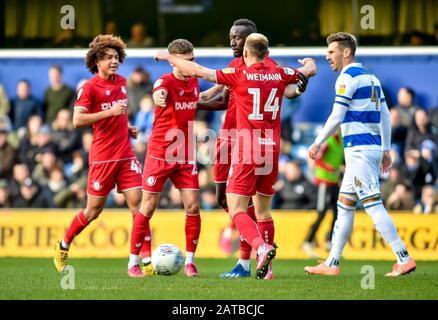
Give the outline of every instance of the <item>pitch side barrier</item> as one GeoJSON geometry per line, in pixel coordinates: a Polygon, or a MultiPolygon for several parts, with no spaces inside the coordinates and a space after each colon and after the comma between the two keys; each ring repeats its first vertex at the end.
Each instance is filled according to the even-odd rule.
{"type": "MultiPolygon", "coordinates": [[[[367,70],[375,74],[381,81],[388,101],[396,104],[396,94],[400,87],[409,86],[417,92],[416,103],[424,108],[428,109],[438,106],[438,92],[436,88],[438,69],[438,47],[364,47],[357,50],[357,62],[362,62],[367,70]]],[[[64,82],[74,88],[80,80],[90,78],[91,74],[85,69],[84,60],[87,49],[29,49],[17,50],[0,50],[0,82],[5,88],[9,98],[16,97],[16,83],[21,79],[28,79],[32,85],[32,94],[38,99],[42,100],[44,92],[49,85],[47,71],[51,64],[60,64],[64,70],[64,82]]],[[[270,48],[270,55],[281,65],[285,65],[297,68],[300,66],[296,59],[304,57],[312,57],[316,59],[318,67],[318,73],[310,82],[307,92],[298,99],[299,105],[295,112],[294,118],[295,122],[324,122],[330,113],[335,94],[334,85],[338,74],[331,71],[328,64],[325,60],[326,47],[283,47],[285,48],[270,48]]],[[[155,62],[152,57],[161,48],[150,48],[148,49],[128,49],[126,60],[119,70],[123,76],[128,77],[135,67],[141,66],[151,73],[152,82],[156,80],[161,74],[171,72],[170,66],[164,62],[155,62]]],[[[233,57],[230,48],[202,48],[195,50],[196,61],[208,67],[218,69],[226,67],[233,57]]],[[[211,84],[200,80],[201,90],[207,89],[211,84]]]]}
{"type": "MultiPolygon", "coordinates": [[[[74,210],[11,210],[0,210],[0,256],[45,257],[52,257],[55,242],[62,238],[72,218],[78,212],[74,210]]],[[[130,254],[130,234],[132,227],[132,216],[127,210],[110,210],[106,209],[99,218],[87,227],[73,242],[70,258],[82,257],[125,258],[130,254]]],[[[409,212],[390,212],[399,233],[411,255],[417,260],[438,260],[438,215],[416,215],[409,212]]],[[[203,211],[201,232],[197,253],[197,257],[214,258],[238,257],[239,234],[229,229],[230,218],[223,211],[203,211]]],[[[313,211],[301,211],[275,210],[273,214],[276,227],[275,240],[279,247],[277,257],[281,259],[303,259],[308,257],[301,251],[301,247],[310,226],[316,218],[317,213],[313,211]]],[[[354,228],[351,239],[347,244],[343,256],[348,259],[393,260],[392,252],[375,229],[369,216],[363,212],[356,213],[354,228]]],[[[184,250],[185,246],[184,226],[185,214],[182,210],[173,211],[159,210],[151,221],[152,243],[153,247],[163,243],[173,243],[184,250]]],[[[329,228],[330,219],[325,219],[317,236],[317,241],[323,248],[326,233],[329,228]]],[[[321,257],[326,257],[327,253],[322,247],[316,250],[321,257]]]]}

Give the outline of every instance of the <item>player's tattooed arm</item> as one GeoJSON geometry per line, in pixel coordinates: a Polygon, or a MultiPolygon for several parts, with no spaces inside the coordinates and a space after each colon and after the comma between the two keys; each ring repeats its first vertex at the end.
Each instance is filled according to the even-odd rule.
{"type": "Polygon", "coordinates": [[[203,100],[199,99],[197,108],[201,110],[214,111],[226,110],[228,106],[229,95],[229,91],[227,87],[224,87],[222,92],[221,92],[210,99],[206,100],[203,100]]]}
{"type": "Polygon", "coordinates": [[[217,83],[216,76],[216,71],[212,69],[206,68],[194,62],[186,60],[179,58],[174,55],[170,54],[166,51],[159,51],[155,56],[155,60],[159,61],[163,60],[167,60],[170,65],[177,67],[184,73],[191,76],[201,78],[208,81],[217,83]]]}
{"type": "Polygon", "coordinates": [[[213,98],[224,90],[224,86],[222,85],[214,85],[214,86],[202,92],[201,93],[199,97],[199,101],[204,102],[209,100],[213,98]]]}

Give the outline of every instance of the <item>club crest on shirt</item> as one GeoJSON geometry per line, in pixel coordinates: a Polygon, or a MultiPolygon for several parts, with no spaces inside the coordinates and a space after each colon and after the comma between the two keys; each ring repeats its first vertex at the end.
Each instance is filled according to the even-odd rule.
{"type": "Polygon", "coordinates": [[[153,176],[149,176],[147,179],[147,183],[150,187],[151,186],[155,185],[156,181],[156,178],[153,176]]]}
{"type": "Polygon", "coordinates": [[[229,67],[225,68],[224,68],[220,71],[222,71],[222,73],[226,74],[230,74],[235,73],[235,68],[229,67]]]}
{"type": "Polygon", "coordinates": [[[126,90],[125,86],[122,86],[121,89],[122,93],[125,94],[126,94],[126,90]]]}
{"type": "Polygon", "coordinates": [[[180,96],[183,96],[184,94],[184,90],[181,90],[179,93],[180,96]]]}
{"type": "Polygon", "coordinates": [[[338,89],[338,90],[337,94],[339,95],[343,95],[345,93],[346,85],[340,85],[338,89]]]}
{"type": "Polygon", "coordinates": [[[105,92],[108,97],[110,94],[110,90],[106,90],[106,92],[105,92]]]}
{"type": "Polygon", "coordinates": [[[361,186],[363,186],[361,181],[356,177],[354,177],[354,182],[356,187],[361,188],[363,187],[361,186]]]}
{"type": "Polygon", "coordinates": [[[102,187],[99,181],[95,181],[93,184],[93,188],[95,191],[99,191],[102,187]]]}

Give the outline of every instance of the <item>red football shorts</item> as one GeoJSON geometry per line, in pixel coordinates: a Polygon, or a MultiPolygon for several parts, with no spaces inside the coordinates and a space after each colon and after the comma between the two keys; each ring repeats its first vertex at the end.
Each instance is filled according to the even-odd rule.
{"type": "Polygon", "coordinates": [[[188,189],[199,190],[198,173],[196,164],[180,163],[170,163],[165,160],[156,158],[148,155],[145,162],[142,185],[144,191],[159,193],[161,192],[166,181],[169,178],[173,184],[177,189],[188,189]]]}
{"type": "Polygon", "coordinates": [[[260,164],[248,163],[249,164],[239,163],[232,164],[229,174],[227,185],[226,193],[230,193],[245,196],[252,196],[256,194],[256,192],[267,196],[273,196],[275,192],[273,187],[276,181],[278,170],[278,161],[260,164]]]}
{"type": "Polygon", "coordinates": [[[91,164],[89,168],[87,190],[88,195],[106,197],[117,184],[117,191],[121,192],[137,188],[141,188],[142,179],[140,166],[137,159],[129,159],[127,160],[123,160],[91,164]]]}
{"type": "Polygon", "coordinates": [[[217,183],[226,183],[228,179],[229,172],[231,165],[231,157],[232,147],[234,142],[227,139],[223,139],[219,137],[216,142],[216,146],[215,161],[213,166],[214,182],[217,183]]]}

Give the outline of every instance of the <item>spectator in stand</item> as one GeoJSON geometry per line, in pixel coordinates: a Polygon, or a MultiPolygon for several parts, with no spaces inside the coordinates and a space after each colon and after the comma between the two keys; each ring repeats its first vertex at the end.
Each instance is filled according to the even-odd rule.
{"type": "Polygon", "coordinates": [[[394,191],[397,185],[401,184],[406,185],[407,185],[411,188],[413,187],[412,186],[411,182],[406,179],[403,175],[402,169],[398,165],[394,165],[389,171],[389,175],[388,179],[382,182],[381,189],[381,193],[383,201],[386,203],[386,202],[390,196],[394,191]]]}
{"type": "Polygon", "coordinates": [[[429,184],[433,184],[436,178],[436,175],[431,164],[421,157],[420,151],[416,150],[408,150],[405,154],[405,162],[402,168],[402,174],[405,178],[411,182],[414,188],[414,192],[415,200],[419,200],[421,196],[421,191],[424,185],[429,184]]]}
{"type": "Polygon", "coordinates": [[[44,149],[51,148],[57,156],[57,152],[56,145],[52,141],[52,133],[50,127],[46,125],[44,125],[39,128],[38,132],[35,137],[34,141],[27,150],[23,143],[20,148],[20,160],[26,163],[31,171],[33,171],[44,149]]]}
{"type": "Polygon", "coordinates": [[[112,20],[110,20],[105,24],[104,33],[105,34],[115,35],[118,36],[119,34],[118,30],[118,26],[116,22],[112,20]]]}
{"type": "Polygon", "coordinates": [[[438,129],[438,106],[430,110],[428,114],[430,119],[431,125],[432,125],[434,129],[438,129]]]}
{"type": "Polygon", "coordinates": [[[0,208],[10,208],[12,207],[12,203],[11,201],[9,192],[8,187],[8,181],[5,179],[0,179],[0,208]]]}
{"type": "Polygon", "coordinates": [[[401,118],[399,108],[392,108],[391,110],[390,108],[391,126],[391,140],[392,144],[396,146],[396,149],[400,157],[404,154],[406,139],[408,130],[401,122],[401,118]]]}
{"type": "Polygon", "coordinates": [[[33,180],[29,178],[24,181],[24,183],[19,185],[19,192],[17,196],[13,200],[12,204],[13,208],[48,208],[52,207],[50,198],[48,196],[44,191],[42,187],[37,184],[33,180]]]}
{"type": "Polygon", "coordinates": [[[64,175],[66,176],[67,180],[71,182],[75,181],[81,177],[87,169],[86,158],[83,157],[81,152],[82,151],[78,150],[73,152],[72,157],[72,162],[64,165],[64,175]]]}
{"type": "Polygon", "coordinates": [[[403,87],[399,89],[397,96],[398,104],[394,107],[399,110],[400,118],[400,124],[407,128],[411,125],[415,111],[420,108],[414,104],[415,93],[414,90],[408,87],[403,87]]]}
{"type": "Polygon", "coordinates": [[[154,40],[152,37],[148,36],[146,27],[143,24],[139,23],[135,23],[131,28],[131,38],[127,43],[127,47],[130,48],[139,48],[152,47],[154,44],[154,40]]]}
{"type": "Polygon", "coordinates": [[[8,115],[10,111],[10,105],[8,97],[4,88],[2,84],[0,84],[0,116],[8,115]]]}
{"type": "Polygon", "coordinates": [[[153,122],[154,118],[154,104],[151,95],[147,94],[143,96],[140,102],[140,109],[136,112],[134,121],[134,125],[139,131],[139,139],[142,139],[146,144],[149,139],[149,137],[152,131],[153,122]]]}
{"type": "MultiPolygon", "coordinates": [[[[421,145],[420,154],[421,152],[421,157],[427,161],[432,167],[434,174],[435,178],[438,178],[438,165],[437,150],[437,146],[433,141],[429,140],[424,140],[421,145]]],[[[437,183],[438,182],[436,179],[435,183],[437,183]]]]}
{"type": "Polygon", "coordinates": [[[407,185],[403,184],[398,184],[395,188],[393,193],[389,197],[385,203],[389,211],[390,210],[411,210],[415,207],[415,203],[411,187],[407,185]]]}
{"type": "Polygon", "coordinates": [[[406,149],[409,150],[413,149],[420,150],[421,144],[424,140],[432,140],[436,144],[438,144],[438,133],[433,129],[426,111],[422,109],[416,109],[414,116],[414,120],[408,130],[406,141],[406,149]]]}
{"type": "Polygon", "coordinates": [[[72,112],[68,109],[61,109],[58,113],[55,120],[52,124],[52,128],[53,130],[52,135],[53,139],[52,140],[57,147],[57,150],[61,158],[64,163],[70,163],[72,160],[72,156],[73,152],[80,149],[81,138],[80,135],[80,130],[74,130],[72,119],[72,112]]]}
{"type": "Polygon", "coordinates": [[[9,144],[8,139],[9,130],[4,127],[0,127],[0,179],[10,179],[12,176],[12,169],[17,160],[17,151],[9,144]]]}
{"type": "Polygon", "coordinates": [[[279,209],[314,209],[316,205],[316,191],[314,186],[306,179],[302,173],[299,163],[295,161],[287,162],[286,168],[285,177],[278,181],[277,188],[279,189],[277,193],[278,201],[276,202],[279,209]]]}
{"type": "Polygon", "coordinates": [[[32,115],[37,115],[42,116],[43,114],[42,107],[38,102],[31,94],[31,86],[28,80],[23,79],[18,82],[17,87],[17,97],[11,101],[11,107],[9,115],[15,130],[26,127],[27,123],[29,119],[32,115]]]}
{"type": "Polygon", "coordinates": [[[138,111],[140,107],[141,100],[146,94],[150,95],[152,91],[153,86],[150,81],[150,74],[140,66],[137,66],[134,70],[130,76],[127,81],[128,99],[128,116],[131,121],[134,117],[138,111]]]}
{"type": "Polygon", "coordinates": [[[87,171],[84,171],[77,179],[66,188],[63,189],[55,195],[54,200],[55,206],[62,208],[82,208],[86,206],[86,202],[87,200],[86,196],[87,178],[87,171]]]}
{"type": "Polygon", "coordinates": [[[65,179],[63,171],[60,167],[54,167],[49,173],[49,175],[46,190],[48,197],[49,200],[50,198],[50,206],[53,207],[57,207],[57,204],[55,204],[54,200],[58,194],[59,194],[70,187],[67,186],[67,182],[65,179]]]}
{"type": "Polygon", "coordinates": [[[42,125],[42,119],[39,115],[35,115],[30,117],[26,129],[17,133],[21,141],[20,146],[18,150],[18,158],[20,162],[27,164],[30,169],[33,170],[35,163],[35,157],[38,151],[38,148],[36,144],[38,133],[42,125]]]}
{"type": "Polygon", "coordinates": [[[55,119],[58,112],[62,109],[71,108],[71,103],[75,95],[74,91],[63,83],[62,75],[63,71],[60,65],[52,65],[49,69],[48,74],[50,85],[46,90],[44,94],[45,120],[47,124],[51,124],[55,119]]]}
{"type": "Polygon", "coordinates": [[[33,180],[37,182],[41,186],[47,186],[49,181],[51,172],[57,168],[62,168],[62,161],[58,160],[55,154],[54,148],[49,147],[45,147],[40,154],[39,152],[37,159],[38,161],[33,171],[31,176],[33,180]]]}
{"type": "Polygon", "coordinates": [[[438,195],[436,189],[432,186],[424,186],[422,190],[421,202],[417,204],[414,208],[414,213],[421,214],[429,214],[438,213],[438,195]]]}

